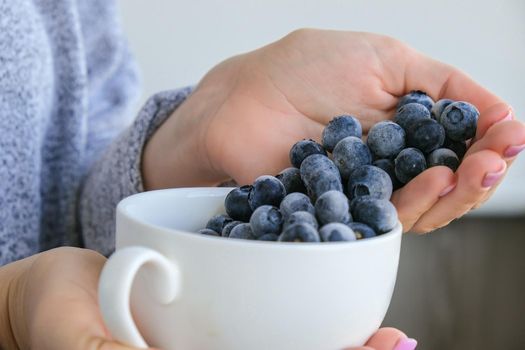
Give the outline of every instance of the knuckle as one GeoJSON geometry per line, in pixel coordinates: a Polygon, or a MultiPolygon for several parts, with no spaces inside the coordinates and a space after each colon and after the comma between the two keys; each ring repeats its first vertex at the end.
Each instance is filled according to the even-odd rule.
{"type": "Polygon", "coordinates": [[[79,258],[94,262],[101,262],[105,261],[105,257],[99,253],[93,250],[83,248],[69,247],[59,247],[44,252],[40,254],[38,258],[39,264],[53,264],[54,262],[58,262],[62,263],[65,261],[77,261],[79,258]]]}
{"type": "Polygon", "coordinates": [[[93,350],[109,350],[113,349],[113,346],[109,343],[103,339],[97,337],[93,337],[89,339],[85,345],[84,349],[93,350]]]}
{"type": "Polygon", "coordinates": [[[407,45],[401,41],[393,37],[386,35],[381,35],[380,34],[379,39],[383,44],[393,48],[399,48],[408,49],[408,45],[407,45]]]}
{"type": "Polygon", "coordinates": [[[472,206],[471,210],[475,210],[478,209],[485,204],[489,197],[487,195],[487,197],[482,199],[477,202],[472,206]]]}
{"type": "Polygon", "coordinates": [[[317,30],[310,28],[300,28],[295,30],[294,30],[288,34],[288,35],[284,38],[292,41],[299,40],[301,41],[311,36],[317,30]]]}
{"type": "Polygon", "coordinates": [[[427,223],[421,224],[422,223],[417,223],[417,224],[413,226],[412,231],[413,232],[420,235],[427,234],[428,234],[436,230],[442,226],[431,223],[427,223]]]}
{"type": "Polygon", "coordinates": [[[404,333],[392,327],[383,327],[377,331],[377,334],[379,334],[383,335],[388,338],[394,338],[399,336],[404,335],[404,333]]]}
{"type": "Polygon", "coordinates": [[[438,223],[417,223],[414,227],[412,232],[422,235],[425,234],[429,234],[439,229],[449,225],[455,219],[451,219],[453,220],[450,220],[438,223]]]}

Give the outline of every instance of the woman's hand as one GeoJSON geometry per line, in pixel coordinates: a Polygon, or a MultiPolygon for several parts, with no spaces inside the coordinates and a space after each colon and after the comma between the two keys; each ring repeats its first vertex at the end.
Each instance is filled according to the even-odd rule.
{"type": "MultiPolygon", "coordinates": [[[[102,255],[90,250],[74,248],[58,248],[13,263],[0,268],[0,344],[1,349],[71,350],[75,349],[90,350],[133,350],[114,341],[104,325],[98,304],[97,292],[99,275],[106,260],[102,255]]],[[[406,338],[403,333],[391,328],[386,328],[378,331],[361,350],[389,350],[406,338]]],[[[412,348],[399,348],[394,349],[410,350],[412,348]]]]}
{"type": "Polygon", "coordinates": [[[57,248],[13,263],[0,268],[0,280],[2,284],[0,291],[0,311],[8,320],[0,319],[0,348],[13,349],[70,350],[76,349],[91,350],[133,350],[113,341],[103,322],[97,299],[98,278],[103,265],[106,260],[102,255],[90,250],[74,248],[57,248]],[[1,295],[3,290],[8,295],[1,295]]]}
{"type": "Polygon", "coordinates": [[[373,335],[363,347],[351,348],[345,350],[414,350],[417,345],[417,341],[413,339],[407,337],[405,334],[398,330],[393,328],[381,328],[373,335]]]}
{"type": "Polygon", "coordinates": [[[502,100],[483,88],[459,70],[430,58],[394,39],[374,34],[306,29],[297,31],[274,43],[252,52],[231,58],[218,65],[205,76],[194,92],[159,129],[145,147],[142,166],[146,189],[202,185],[214,185],[231,178],[242,184],[251,182],[261,174],[275,174],[289,166],[288,151],[296,141],[305,138],[320,139],[322,129],[336,115],[347,113],[357,116],[363,125],[365,134],[374,123],[393,117],[399,97],[412,90],[424,90],[435,100],[446,98],[471,102],[481,111],[476,138],[456,173],[445,167],[434,167],[422,173],[403,188],[394,193],[392,200],[396,206],[405,231],[427,232],[443,226],[484,202],[491,194],[502,179],[518,149],[525,144],[525,126],[514,118],[511,108],[502,100]]]}

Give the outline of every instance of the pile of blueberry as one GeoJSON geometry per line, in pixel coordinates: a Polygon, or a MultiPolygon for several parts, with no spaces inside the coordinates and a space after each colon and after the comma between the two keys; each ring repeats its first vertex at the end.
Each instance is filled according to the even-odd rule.
{"type": "Polygon", "coordinates": [[[467,149],[467,141],[475,135],[479,113],[474,106],[466,102],[443,99],[435,102],[422,91],[413,91],[401,98],[393,121],[385,121],[375,124],[369,131],[366,142],[362,141],[362,128],[357,118],[347,115],[337,116],[327,125],[322,134],[322,145],[310,139],[299,141],[290,149],[290,161],[293,166],[284,170],[275,177],[267,175],[257,178],[253,184],[236,188],[229,193],[225,200],[226,214],[215,215],[199,233],[209,235],[253,240],[299,242],[353,241],[359,239],[373,237],[390,231],[397,225],[397,212],[390,200],[393,191],[401,187],[429,167],[443,165],[456,171],[467,149]]]}

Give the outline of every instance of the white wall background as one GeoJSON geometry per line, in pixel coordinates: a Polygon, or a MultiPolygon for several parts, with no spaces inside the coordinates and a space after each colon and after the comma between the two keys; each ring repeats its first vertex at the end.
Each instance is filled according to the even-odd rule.
{"type": "MultiPolygon", "coordinates": [[[[460,1],[374,0],[326,0],[322,1],[290,0],[225,0],[221,1],[213,0],[120,0],[125,29],[143,72],[144,92],[142,100],[157,91],[196,83],[210,68],[222,60],[238,53],[251,50],[276,40],[296,28],[311,27],[384,33],[402,40],[427,54],[463,69],[481,83],[505,99],[513,106],[521,120],[525,120],[525,0],[460,1]]],[[[522,155],[510,171],[509,177],[479,213],[506,214],[525,213],[525,155],[522,155]]]]}

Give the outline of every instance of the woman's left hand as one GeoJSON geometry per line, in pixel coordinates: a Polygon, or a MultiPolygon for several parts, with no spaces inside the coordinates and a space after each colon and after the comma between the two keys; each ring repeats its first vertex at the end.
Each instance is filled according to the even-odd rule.
{"type": "Polygon", "coordinates": [[[320,139],[323,128],[336,115],[348,113],[356,116],[362,124],[364,134],[377,122],[391,119],[395,112],[399,97],[413,90],[424,90],[435,100],[445,98],[468,101],[481,111],[475,140],[455,173],[445,166],[433,167],[423,172],[393,194],[392,201],[396,207],[405,231],[428,232],[446,225],[487,200],[501,181],[518,152],[525,147],[525,125],[514,118],[514,113],[509,105],[456,68],[426,56],[395,39],[368,33],[314,30],[298,30],[274,43],[252,52],[231,58],[218,65],[208,73],[189,97],[157,131],[145,147],[142,166],[146,189],[189,186],[213,186],[232,178],[240,184],[250,183],[259,175],[276,173],[289,166],[288,152],[293,144],[303,138],[320,139]]]}

